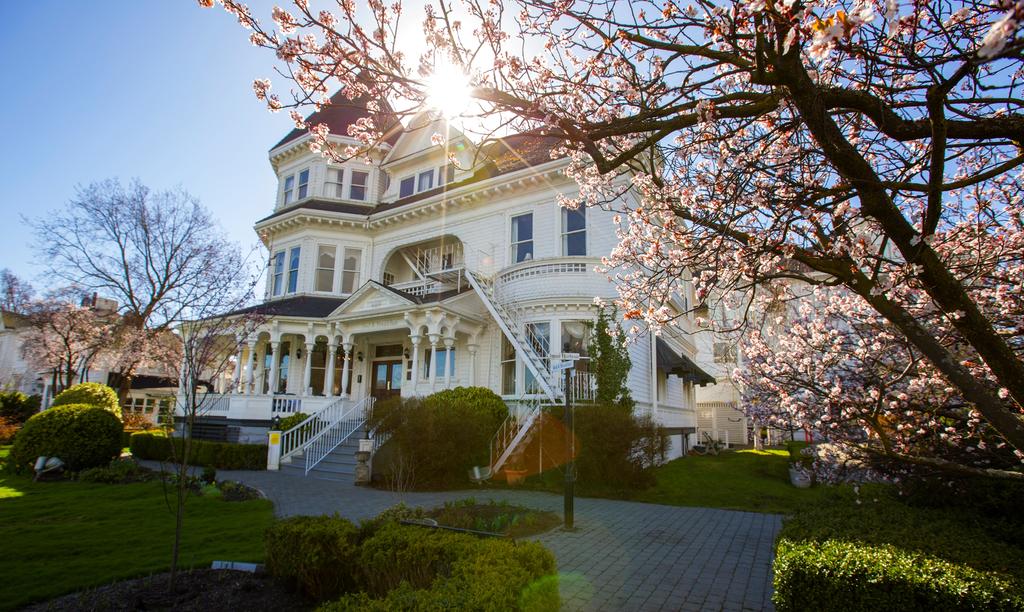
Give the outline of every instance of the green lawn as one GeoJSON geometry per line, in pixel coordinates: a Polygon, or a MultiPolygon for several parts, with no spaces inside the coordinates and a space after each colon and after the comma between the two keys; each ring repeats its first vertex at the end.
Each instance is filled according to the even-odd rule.
{"type": "MultiPolygon", "coordinates": [[[[125,578],[162,572],[168,568],[173,538],[173,517],[166,506],[162,483],[154,482],[126,485],[110,485],[70,482],[34,483],[28,478],[0,474],[0,539],[5,553],[0,558],[0,609],[15,609],[28,603],[125,578]]],[[[265,500],[231,503],[215,498],[191,497],[186,507],[182,563],[186,566],[207,566],[212,560],[260,561],[263,555],[262,534],[273,518],[272,504],[265,500]]],[[[6,449],[0,448],[0,459],[6,454],[6,449]]]]}
{"type": "Polygon", "coordinates": [[[723,452],[717,456],[689,456],[669,462],[656,470],[657,484],[652,488],[635,493],[629,497],[638,501],[672,505],[708,507],[776,513],[790,513],[802,506],[816,503],[833,493],[829,487],[814,487],[810,489],[798,489],[790,484],[788,474],[788,453],[784,450],[741,450],[723,452]]]}

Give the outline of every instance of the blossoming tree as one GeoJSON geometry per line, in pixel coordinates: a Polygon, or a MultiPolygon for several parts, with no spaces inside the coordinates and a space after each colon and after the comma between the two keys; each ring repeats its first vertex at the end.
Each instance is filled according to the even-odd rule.
{"type": "MultiPolygon", "coordinates": [[[[777,282],[844,287],[841,312],[873,313],[1006,444],[1024,459],[1024,364],[1021,360],[1024,236],[1022,232],[1021,165],[1024,161],[1022,1],[792,0],[707,1],[439,0],[427,3],[421,21],[426,52],[407,55],[402,3],[337,1],[331,11],[312,9],[306,0],[272,11],[273,25],[265,25],[241,2],[220,0],[250,33],[251,43],[274,51],[291,83],[291,97],[282,99],[265,79],[254,82],[255,94],[273,110],[286,109],[314,135],[311,146],[330,156],[358,156],[361,147],[337,148],[324,125],[305,125],[298,107],[324,104],[335,87],[354,97],[402,102],[412,109],[427,100],[429,75],[441,61],[459,67],[470,78],[480,114],[509,130],[539,129],[562,140],[557,155],[570,154],[580,193],[564,200],[564,205],[618,206],[620,242],[606,263],[627,313],[654,326],[670,324],[675,314],[663,306],[691,271],[699,297],[741,294],[750,304],[777,293],[777,282]]],[[[380,105],[349,132],[366,148],[379,140],[395,116],[380,105]]]]}

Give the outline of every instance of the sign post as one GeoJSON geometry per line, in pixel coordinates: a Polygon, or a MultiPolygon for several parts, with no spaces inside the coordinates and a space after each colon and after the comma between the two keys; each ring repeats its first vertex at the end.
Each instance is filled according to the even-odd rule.
{"type": "Polygon", "coordinates": [[[575,482],[574,453],[573,417],[571,380],[572,368],[564,368],[564,398],[565,412],[566,446],[568,454],[564,483],[565,488],[564,495],[564,530],[574,530],[574,486],[575,482]]]}

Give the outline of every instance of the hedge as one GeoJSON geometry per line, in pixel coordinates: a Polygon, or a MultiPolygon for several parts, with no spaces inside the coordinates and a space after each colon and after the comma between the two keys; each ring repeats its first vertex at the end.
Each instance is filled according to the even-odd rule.
{"type": "Polygon", "coordinates": [[[92,467],[104,466],[120,455],[122,424],[112,413],[97,406],[72,404],[52,408],[37,414],[28,420],[15,437],[10,456],[15,472],[30,468],[38,456],[57,457],[64,462],[68,470],[77,471],[92,467]]]}
{"type": "Polygon", "coordinates": [[[785,523],[778,539],[774,569],[774,604],[780,612],[800,610],[840,610],[850,612],[886,609],[983,610],[1024,610],[1024,550],[1000,540],[995,526],[964,513],[914,508],[892,497],[883,489],[870,490],[858,501],[843,496],[799,512],[785,523]]]}
{"type": "Polygon", "coordinates": [[[359,532],[353,524],[336,516],[331,517],[325,516],[298,516],[279,521],[266,530],[264,540],[266,551],[265,559],[267,571],[298,589],[306,596],[316,600],[322,600],[338,596],[356,587],[358,547],[357,537],[359,532]]]}
{"type": "Polygon", "coordinates": [[[338,517],[296,517],[280,521],[268,529],[265,537],[267,570],[273,575],[298,586],[305,595],[322,600],[346,593],[342,598],[321,607],[320,611],[331,612],[345,610],[524,610],[537,611],[558,610],[559,600],[555,558],[539,543],[494,539],[481,539],[468,535],[397,524],[394,519],[397,513],[357,527],[338,517]]]}
{"type": "MultiPolygon", "coordinates": [[[[189,462],[192,465],[213,467],[218,469],[235,470],[241,469],[256,470],[266,469],[268,447],[263,445],[226,443],[192,439],[189,462]]],[[[130,439],[130,450],[135,458],[162,461],[168,461],[182,456],[183,439],[179,437],[169,437],[160,433],[134,433],[130,439]]]]}
{"type": "Polygon", "coordinates": [[[41,401],[40,396],[36,395],[29,396],[18,391],[4,391],[0,393],[0,419],[4,419],[15,425],[19,425],[25,422],[35,414],[39,412],[41,401]]]}
{"type": "Polygon", "coordinates": [[[91,382],[87,382],[74,385],[63,391],[54,398],[52,406],[58,406],[72,404],[86,404],[100,407],[112,413],[120,419],[122,418],[121,408],[116,391],[107,385],[91,382]]]}

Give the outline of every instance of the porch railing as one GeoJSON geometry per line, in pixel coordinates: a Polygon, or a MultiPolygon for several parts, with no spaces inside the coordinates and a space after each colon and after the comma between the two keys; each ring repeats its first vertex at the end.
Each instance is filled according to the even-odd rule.
{"type": "MultiPolygon", "coordinates": [[[[310,416],[294,427],[282,433],[281,446],[281,460],[296,454],[300,450],[311,440],[320,434],[339,419],[345,412],[348,398],[340,398],[316,413],[310,416]]],[[[277,400],[290,398],[273,398],[277,400]]]]}
{"type": "Polygon", "coordinates": [[[305,468],[306,475],[336,448],[364,425],[375,400],[373,396],[368,396],[347,410],[334,422],[306,443],[304,448],[305,468]]]}
{"type": "Polygon", "coordinates": [[[298,397],[273,397],[271,404],[272,413],[296,414],[302,411],[302,398],[298,397]]]}

